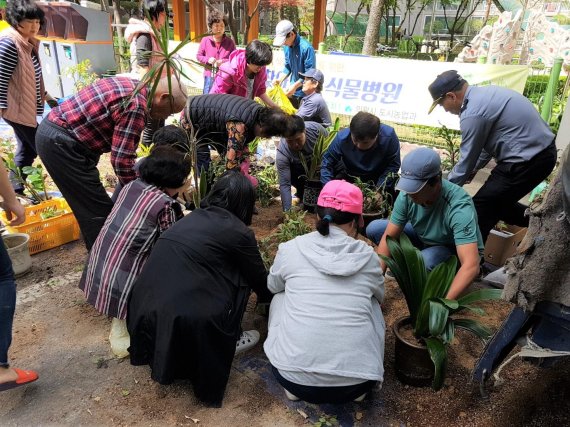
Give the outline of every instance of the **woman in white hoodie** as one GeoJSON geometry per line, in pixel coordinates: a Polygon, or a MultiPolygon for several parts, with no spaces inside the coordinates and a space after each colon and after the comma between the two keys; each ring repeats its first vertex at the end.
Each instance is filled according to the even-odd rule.
{"type": "Polygon", "coordinates": [[[268,338],[264,344],[264,349],[272,365],[273,372],[290,400],[300,399],[313,403],[343,403],[353,400],[360,401],[378,383],[383,381],[383,367],[385,324],[380,305],[384,296],[384,282],[379,260],[372,247],[361,241],[355,239],[362,213],[363,195],[357,187],[345,181],[332,180],[325,185],[319,196],[317,207],[318,218],[317,231],[294,239],[280,245],[268,278],[268,289],[275,294],[270,307],[268,338]]]}

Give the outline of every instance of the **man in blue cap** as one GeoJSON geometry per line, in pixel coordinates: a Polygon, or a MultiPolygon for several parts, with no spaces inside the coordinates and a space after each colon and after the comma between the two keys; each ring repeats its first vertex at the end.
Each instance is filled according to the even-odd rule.
{"type": "Polygon", "coordinates": [[[310,69],[304,73],[299,73],[300,77],[304,77],[304,81],[302,86],[302,90],[305,95],[301,100],[300,106],[296,114],[301,117],[306,121],[310,121],[320,123],[323,127],[328,127],[332,125],[332,119],[327,105],[321,93],[323,89],[324,81],[324,75],[320,70],[314,69],[310,69]]]}
{"type": "MultiPolygon", "coordinates": [[[[389,257],[390,253],[386,241],[386,235],[397,239],[403,231],[421,252],[428,272],[454,254],[459,258],[460,266],[450,288],[447,298],[456,299],[479,274],[481,259],[484,248],[477,221],[477,215],[471,198],[464,189],[442,178],[440,157],[433,149],[423,147],[410,152],[402,161],[401,176],[395,188],[400,191],[395,203],[390,220],[377,220],[370,223],[366,230],[367,237],[378,245],[377,253],[389,257]]],[[[384,272],[387,267],[381,261],[384,272]]]]}
{"type": "Polygon", "coordinates": [[[460,159],[447,178],[455,184],[462,186],[494,157],[497,163],[490,176],[473,198],[478,215],[481,233],[484,242],[491,230],[499,220],[522,227],[527,227],[530,221],[524,214],[527,207],[517,202],[531,191],[550,174],[556,163],[556,150],[553,133],[529,100],[514,90],[495,86],[471,87],[454,69],[440,74],[428,88],[433,99],[429,113],[438,105],[442,106],[446,111],[459,116],[462,139],[460,150],[460,159]]]}

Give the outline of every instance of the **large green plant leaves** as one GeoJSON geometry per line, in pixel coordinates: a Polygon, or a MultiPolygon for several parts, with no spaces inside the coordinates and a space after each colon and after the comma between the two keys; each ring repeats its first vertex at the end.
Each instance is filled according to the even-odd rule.
{"type": "Polygon", "coordinates": [[[405,297],[412,322],[414,325],[422,300],[423,289],[425,285],[425,267],[421,254],[411,243],[408,237],[404,233],[400,237],[400,243],[388,235],[387,239],[387,243],[390,253],[390,257],[381,256],[394,275],[405,297]],[[423,273],[417,270],[423,270],[423,273]]]}
{"type": "Polygon", "coordinates": [[[490,329],[484,326],[479,322],[475,320],[471,319],[455,319],[454,322],[456,327],[460,327],[470,331],[479,337],[483,339],[488,339],[492,333],[490,329]]]}
{"type": "Polygon", "coordinates": [[[475,302],[478,302],[484,300],[489,300],[500,299],[503,291],[499,289],[479,289],[457,299],[460,306],[467,306],[475,302]]]}
{"type": "Polygon", "coordinates": [[[435,370],[434,373],[434,378],[432,384],[432,388],[437,391],[442,388],[444,381],[447,362],[447,350],[446,345],[442,342],[441,338],[430,337],[425,339],[426,345],[431,359],[434,365],[435,370]]]}
{"type": "Polygon", "coordinates": [[[457,266],[457,258],[453,256],[446,261],[438,265],[428,274],[426,283],[424,287],[421,299],[421,304],[417,318],[414,324],[414,332],[416,336],[421,337],[427,336],[429,331],[429,326],[430,306],[429,301],[435,298],[445,298],[454,279],[457,266]]]}
{"type": "Polygon", "coordinates": [[[449,312],[446,306],[439,301],[435,300],[429,300],[429,332],[431,336],[437,336],[441,335],[444,331],[448,320],[449,312]]]}

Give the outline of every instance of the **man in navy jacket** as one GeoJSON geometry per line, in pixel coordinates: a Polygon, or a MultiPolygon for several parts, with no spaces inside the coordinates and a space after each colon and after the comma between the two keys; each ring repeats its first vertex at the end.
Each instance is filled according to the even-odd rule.
{"type": "Polygon", "coordinates": [[[379,118],[367,112],[359,112],[352,118],[349,128],[340,131],[324,155],[321,168],[321,180],[323,185],[333,179],[345,179],[352,182],[356,176],[364,182],[371,182],[378,187],[386,186],[386,189],[392,192],[400,166],[400,145],[399,140],[393,128],[380,123],[379,118]],[[393,173],[393,179],[389,175],[393,173]]]}

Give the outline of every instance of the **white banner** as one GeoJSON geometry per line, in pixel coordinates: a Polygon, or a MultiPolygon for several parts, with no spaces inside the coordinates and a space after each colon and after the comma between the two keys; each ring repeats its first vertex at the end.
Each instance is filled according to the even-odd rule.
{"type": "MultiPolygon", "coordinates": [[[[446,112],[439,106],[429,116],[427,113],[432,101],[427,87],[442,71],[456,69],[472,85],[486,85],[491,84],[507,87],[522,93],[528,74],[528,67],[523,65],[500,65],[452,63],[433,61],[424,61],[390,58],[341,55],[327,55],[317,54],[317,68],[324,73],[325,79],[324,89],[322,93],[331,113],[353,115],[360,111],[372,112],[382,120],[399,123],[438,126],[442,124],[454,129],[459,129],[459,118],[446,112]]],[[[268,85],[282,75],[284,60],[283,50],[275,50],[273,63],[268,67],[268,85]]],[[[203,85],[202,68],[191,65],[188,69],[189,77],[194,81],[189,84],[200,89],[203,85]]],[[[181,52],[181,57],[195,59],[198,45],[193,43],[185,47],[181,52]]]]}

